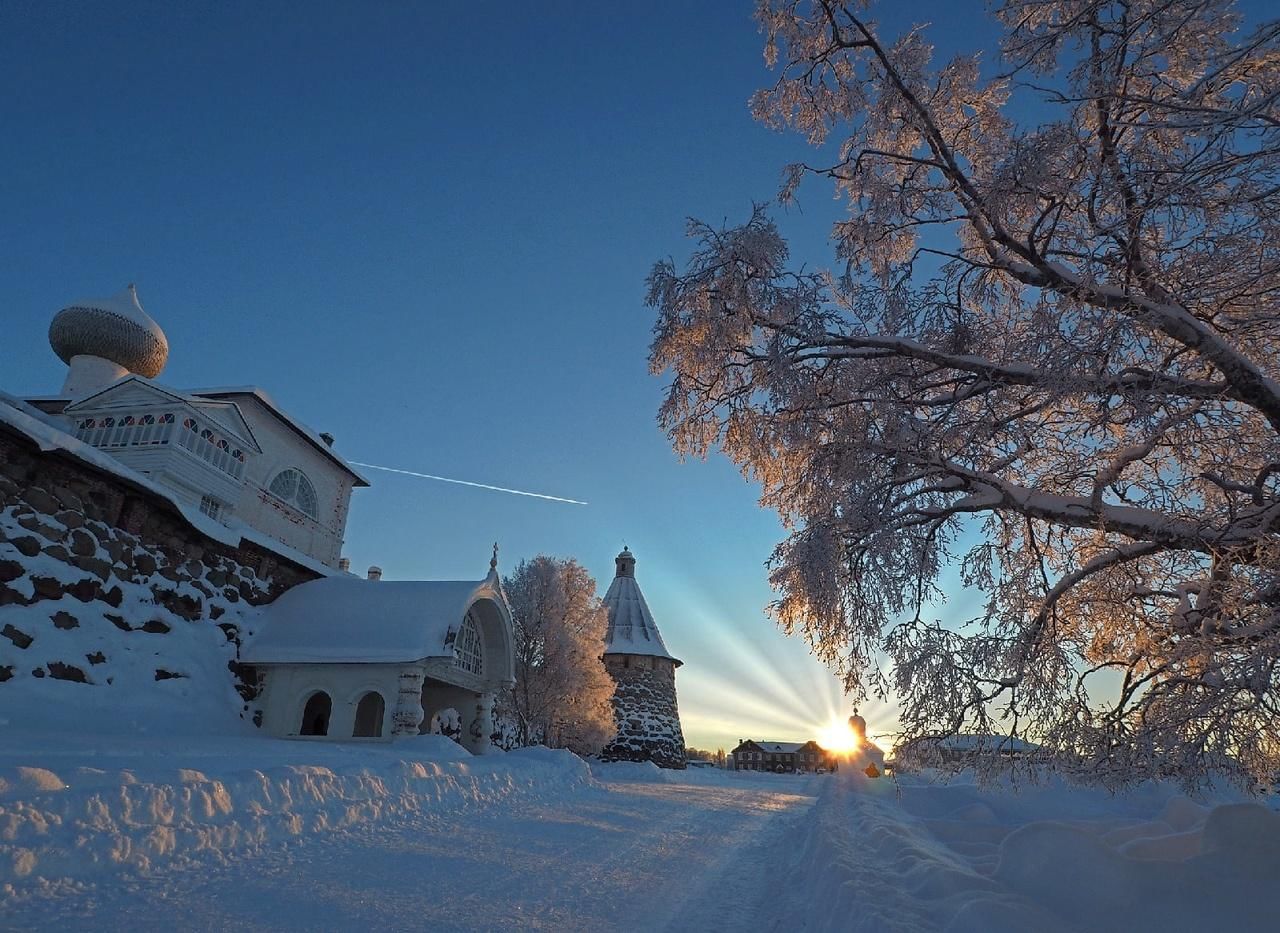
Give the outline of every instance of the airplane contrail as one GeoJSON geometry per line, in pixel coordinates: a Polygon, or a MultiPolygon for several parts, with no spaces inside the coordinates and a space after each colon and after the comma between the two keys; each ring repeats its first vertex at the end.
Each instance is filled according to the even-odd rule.
{"type": "Polygon", "coordinates": [[[584,501],[532,492],[446,477],[415,471],[401,469],[353,461],[349,461],[352,465],[372,469],[472,487],[570,504],[589,505],[584,501]]]}

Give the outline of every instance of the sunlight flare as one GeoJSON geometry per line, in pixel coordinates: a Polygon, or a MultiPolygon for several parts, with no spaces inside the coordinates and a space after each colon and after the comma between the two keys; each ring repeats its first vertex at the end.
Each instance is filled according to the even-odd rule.
{"type": "Polygon", "coordinates": [[[840,754],[847,754],[856,750],[860,744],[858,738],[850,728],[847,720],[837,715],[819,730],[817,741],[824,749],[840,754]]]}

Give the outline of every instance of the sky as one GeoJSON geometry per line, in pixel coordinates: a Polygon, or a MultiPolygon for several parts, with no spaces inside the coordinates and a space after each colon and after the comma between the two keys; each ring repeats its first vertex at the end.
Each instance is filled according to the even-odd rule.
{"type": "MultiPolygon", "coordinates": [[[[0,6],[0,127],[0,283],[5,299],[0,388],[22,395],[57,392],[65,370],[47,345],[47,323],[62,306],[136,284],[141,303],[166,331],[172,352],[159,381],[179,388],[259,384],[351,460],[582,500],[579,506],[377,471],[353,499],[345,548],[355,570],[378,564],[388,579],[479,579],[497,540],[504,570],[539,553],[578,558],[606,590],[624,542],[636,554],[638,579],[670,650],[685,662],[677,677],[686,741],[699,747],[731,747],[740,738],[803,740],[850,711],[836,678],[768,619],[767,559],[785,531],[725,457],[681,463],[655,421],[666,381],[647,372],[653,313],[643,305],[644,279],[656,259],[687,256],[686,217],[735,222],[776,194],[784,164],[807,157],[804,141],[753,122],[747,99],[771,80],[749,3],[540,4],[219,2],[90,4],[12,0],[0,6]]],[[[978,6],[922,3],[883,12],[887,32],[926,19],[943,51],[978,46],[993,35],[978,6]]],[[[829,223],[836,213],[829,191],[811,186],[780,220],[799,257],[819,266],[830,262],[829,223]]],[[[872,734],[892,728],[892,707],[864,706],[872,734]]]]}

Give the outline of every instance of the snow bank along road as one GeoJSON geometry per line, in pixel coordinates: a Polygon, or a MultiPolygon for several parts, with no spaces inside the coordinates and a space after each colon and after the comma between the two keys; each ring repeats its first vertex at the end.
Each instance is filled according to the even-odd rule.
{"type": "MultiPolygon", "coordinates": [[[[315,764],[281,764],[255,768],[214,767],[214,755],[141,749],[134,755],[89,756],[93,767],[0,767],[0,916],[3,929],[235,929],[632,930],[706,928],[734,909],[775,909],[770,890],[781,853],[773,845],[811,806],[824,778],[690,772],[675,778],[649,765],[604,765],[594,779],[585,763],[569,754],[538,749],[477,759],[438,739],[422,741],[417,760],[396,760],[390,749],[303,746],[315,764]]],[[[298,754],[300,743],[279,743],[280,755],[298,754]]]]}
{"type": "Polygon", "coordinates": [[[1052,780],[991,792],[963,780],[942,786],[923,778],[870,781],[855,772],[815,777],[692,771],[677,774],[639,765],[588,766],[567,753],[538,749],[474,759],[449,741],[425,736],[420,742],[385,746],[222,740],[63,744],[55,751],[0,745],[0,927],[8,929],[160,929],[700,930],[726,928],[883,931],[1276,930],[1280,923],[1280,814],[1222,789],[1195,802],[1160,784],[1122,796],[1070,788],[1052,780]]]}

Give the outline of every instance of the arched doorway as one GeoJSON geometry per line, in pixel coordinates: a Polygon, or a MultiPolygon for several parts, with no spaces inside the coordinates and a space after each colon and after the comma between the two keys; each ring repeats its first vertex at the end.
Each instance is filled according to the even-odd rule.
{"type": "Polygon", "coordinates": [[[306,736],[327,736],[332,704],[329,695],[321,690],[310,696],[304,708],[301,726],[299,734],[306,736]]]}
{"type": "Polygon", "coordinates": [[[383,724],[385,706],[383,697],[379,693],[371,691],[362,696],[357,706],[353,733],[353,737],[381,737],[383,724]]]}

